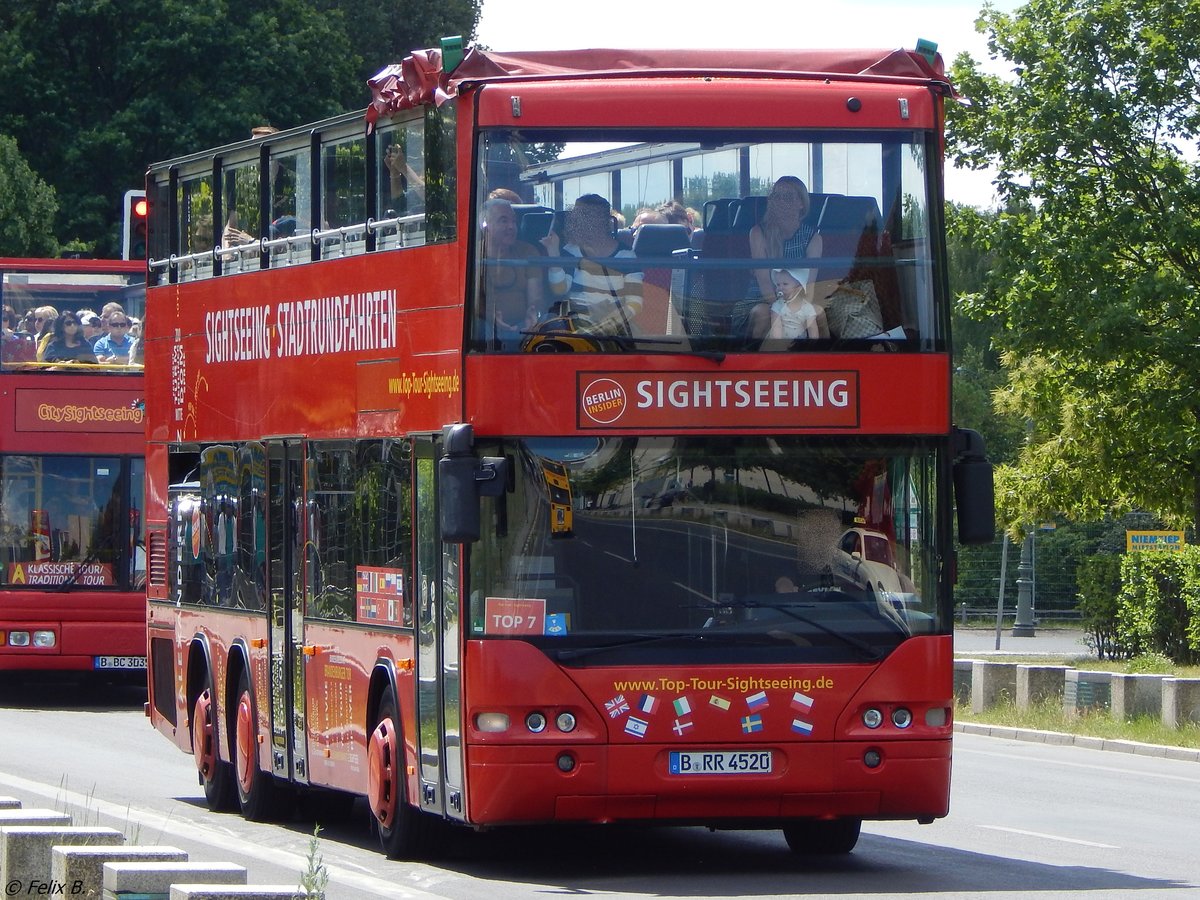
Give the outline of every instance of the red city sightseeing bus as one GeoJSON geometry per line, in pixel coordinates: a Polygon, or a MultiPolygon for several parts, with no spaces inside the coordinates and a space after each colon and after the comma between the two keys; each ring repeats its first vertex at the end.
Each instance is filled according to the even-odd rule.
{"type": "Polygon", "coordinates": [[[0,572],[0,671],[93,671],[109,673],[145,669],[144,434],[142,366],[113,361],[98,363],[81,322],[117,302],[129,318],[143,315],[145,296],[145,263],[95,260],[0,258],[0,294],[3,298],[5,322],[0,348],[0,526],[3,530],[0,572]],[[51,343],[58,334],[73,335],[60,345],[51,343]]]}
{"type": "Polygon", "coordinates": [[[942,217],[942,102],[950,92],[938,60],[900,51],[469,53],[461,61],[424,51],[376,77],[371,109],[151,167],[148,426],[150,719],[196,762],[209,804],[266,817],[280,793],[311,787],[367,796],[384,849],[392,856],[419,854],[436,821],[479,828],[530,823],[673,822],[725,828],[780,828],[796,852],[849,852],[865,819],[932,820],[948,812],[952,727],[952,587],[955,495],[960,542],[991,539],[991,471],[977,436],[951,427],[949,313],[942,217]],[[891,545],[890,568],[848,546],[863,533],[891,545]],[[625,231],[640,209],[668,207],[625,231]]]}

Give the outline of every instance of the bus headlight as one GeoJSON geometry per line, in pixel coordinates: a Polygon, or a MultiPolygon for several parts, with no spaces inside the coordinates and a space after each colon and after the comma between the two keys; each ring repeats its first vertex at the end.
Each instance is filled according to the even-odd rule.
{"type": "Polygon", "coordinates": [[[894,709],[891,716],[893,725],[900,729],[906,729],[912,724],[913,718],[910,710],[903,707],[894,709]]]}
{"type": "Polygon", "coordinates": [[[883,723],[883,713],[878,709],[874,708],[870,708],[863,713],[862,720],[864,725],[870,729],[876,729],[883,723]]]}
{"type": "Polygon", "coordinates": [[[525,723],[529,731],[536,734],[544,731],[547,725],[547,720],[544,714],[537,712],[531,712],[526,716],[525,723]]]}
{"type": "Polygon", "coordinates": [[[492,733],[502,733],[508,730],[510,721],[508,715],[504,713],[494,712],[486,712],[477,714],[475,721],[476,728],[481,732],[492,733]]]}
{"type": "Polygon", "coordinates": [[[32,643],[33,647],[46,648],[54,647],[56,643],[56,634],[51,630],[40,630],[32,632],[32,643]]]}
{"type": "Polygon", "coordinates": [[[9,631],[8,641],[11,646],[18,647],[26,647],[30,645],[30,634],[26,631],[9,631]]]}
{"type": "Polygon", "coordinates": [[[559,731],[566,733],[572,732],[576,728],[577,722],[575,716],[568,712],[561,712],[556,718],[556,725],[559,731]]]}

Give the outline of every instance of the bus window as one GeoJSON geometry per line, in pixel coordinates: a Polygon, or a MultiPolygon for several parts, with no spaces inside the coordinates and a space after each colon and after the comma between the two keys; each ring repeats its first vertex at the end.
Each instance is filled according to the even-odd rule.
{"type": "MultiPolygon", "coordinates": [[[[477,348],[511,353],[563,349],[600,351],[790,351],[871,348],[881,342],[908,352],[942,349],[942,315],[935,314],[933,278],[926,235],[929,224],[925,135],[911,132],[798,131],[789,133],[727,132],[687,135],[625,130],[578,132],[493,130],[481,133],[478,155],[484,170],[475,193],[481,217],[491,190],[516,184],[518,196],[533,201],[515,206],[519,235],[523,216],[549,210],[568,220],[577,198],[594,193],[612,205],[611,237],[602,253],[561,234],[559,256],[533,260],[553,287],[558,269],[568,273],[570,299],[633,277],[644,285],[640,304],[630,305],[623,320],[597,321],[581,303],[555,305],[559,297],[546,296],[535,329],[526,324],[518,340],[490,340],[485,274],[478,273],[474,295],[477,348]],[[791,238],[775,244],[752,240],[752,231],[776,211],[774,191],[782,175],[802,181],[808,197],[791,238]],[[788,329],[771,327],[785,316],[784,301],[762,273],[776,269],[798,270],[815,325],[796,336],[788,329]],[[618,229],[620,222],[633,222],[638,210],[674,202],[692,211],[677,236],[653,226],[639,243],[639,231],[618,229]]],[[[506,264],[477,251],[481,267],[514,266],[531,255],[520,243],[506,264]]]]}
{"type": "Polygon", "coordinates": [[[425,181],[425,128],[423,119],[414,119],[382,127],[377,131],[378,203],[380,226],[377,246],[381,249],[396,246],[412,246],[424,243],[425,181]]]}
{"type": "MultiPolygon", "coordinates": [[[[321,154],[322,166],[322,231],[337,229],[353,225],[361,226],[366,222],[365,153],[365,137],[357,136],[322,142],[321,154]]],[[[323,242],[323,253],[349,255],[365,251],[365,229],[360,228],[350,232],[326,237],[323,242]]]]}
{"type": "MultiPolygon", "coordinates": [[[[229,248],[249,244],[261,237],[261,227],[258,160],[254,159],[225,167],[222,172],[222,211],[225,219],[221,236],[222,247],[229,248]]],[[[223,272],[252,271],[260,267],[260,257],[257,250],[248,250],[241,252],[223,255],[223,272]]]]}
{"type": "Polygon", "coordinates": [[[286,149],[272,152],[270,179],[271,207],[268,222],[268,239],[281,242],[273,247],[272,265],[308,261],[311,257],[307,244],[307,236],[310,229],[311,193],[311,171],[308,148],[286,149]]]}
{"type": "MultiPolygon", "coordinates": [[[[180,179],[177,192],[178,230],[180,245],[180,255],[186,256],[211,252],[218,242],[214,227],[214,200],[211,174],[205,173],[180,179]]],[[[213,270],[211,257],[206,260],[194,260],[190,266],[181,265],[181,275],[190,278],[206,277],[213,270]]]]}

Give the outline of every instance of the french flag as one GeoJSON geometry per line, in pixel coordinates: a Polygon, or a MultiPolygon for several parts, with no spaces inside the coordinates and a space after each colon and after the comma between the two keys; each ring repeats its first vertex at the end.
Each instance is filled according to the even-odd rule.
{"type": "Polygon", "coordinates": [[[639,700],[637,706],[640,711],[647,714],[652,714],[659,708],[659,702],[655,696],[647,694],[643,694],[639,700]]]}

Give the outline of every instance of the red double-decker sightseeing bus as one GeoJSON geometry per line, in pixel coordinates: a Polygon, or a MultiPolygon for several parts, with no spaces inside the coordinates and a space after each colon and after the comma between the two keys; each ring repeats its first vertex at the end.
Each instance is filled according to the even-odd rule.
{"type": "Polygon", "coordinates": [[[4,305],[4,332],[0,345],[0,554],[0,671],[121,671],[145,667],[144,434],[144,398],[141,366],[113,360],[100,362],[87,341],[82,321],[101,314],[107,304],[119,304],[127,320],[143,315],[145,296],[145,263],[123,261],[0,258],[0,292],[4,305]],[[64,352],[50,348],[50,340],[65,329],[78,338],[64,352]]]}
{"type": "Polygon", "coordinates": [[[313,787],[366,796],[388,854],[418,854],[433,822],[482,828],[529,823],[674,822],[725,828],[780,828],[796,852],[849,852],[865,819],[933,820],[947,813],[951,762],[953,530],[966,543],[991,538],[991,472],[977,436],[951,427],[949,309],[941,204],[943,99],[950,93],[938,58],[900,51],[471,53],[459,61],[429,50],[376,77],[370,109],[159,164],[150,168],[148,451],[150,715],[155,726],[195,758],[209,803],[265,817],[281,792],[313,787]]]}

